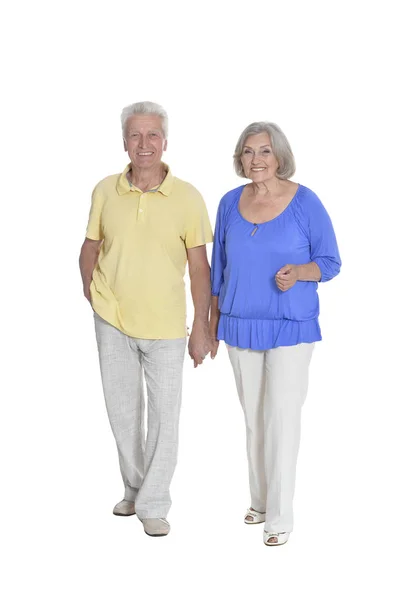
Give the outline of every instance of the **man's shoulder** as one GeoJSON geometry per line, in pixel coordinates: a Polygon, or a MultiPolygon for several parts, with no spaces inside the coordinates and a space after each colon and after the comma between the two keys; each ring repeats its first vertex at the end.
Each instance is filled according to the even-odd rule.
{"type": "Polygon", "coordinates": [[[173,183],[174,189],[175,187],[177,191],[183,191],[190,192],[198,194],[200,193],[194,185],[178,177],[174,176],[173,177],[173,183]]]}
{"type": "Polygon", "coordinates": [[[99,181],[95,186],[95,191],[100,192],[105,192],[116,191],[116,185],[122,173],[119,173],[115,174],[109,175],[99,181]]]}
{"type": "Polygon", "coordinates": [[[203,196],[196,187],[192,184],[175,176],[173,178],[173,193],[177,198],[185,201],[186,202],[194,202],[203,201],[203,196]]]}

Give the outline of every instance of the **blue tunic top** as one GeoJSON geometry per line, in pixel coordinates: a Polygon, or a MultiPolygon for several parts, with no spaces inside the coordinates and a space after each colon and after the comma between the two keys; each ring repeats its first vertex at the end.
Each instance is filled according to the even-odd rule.
{"type": "Polygon", "coordinates": [[[256,350],[265,350],[281,346],[290,346],[305,342],[309,343],[321,340],[321,333],[318,320],[319,311],[318,286],[316,282],[297,281],[287,292],[279,291],[275,281],[276,272],[287,264],[306,264],[313,261],[320,267],[322,283],[339,274],[341,263],[335,235],[329,215],[316,194],[300,184],[293,199],[282,213],[270,221],[260,224],[254,234],[255,225],[244,218],[239,211],[239,201],[245,185],[228,192],[222,199],[218,209],[212,258],[212,295],[219,296],[218,303],[220,314],[217,337],[231,346],[256,350]]]}

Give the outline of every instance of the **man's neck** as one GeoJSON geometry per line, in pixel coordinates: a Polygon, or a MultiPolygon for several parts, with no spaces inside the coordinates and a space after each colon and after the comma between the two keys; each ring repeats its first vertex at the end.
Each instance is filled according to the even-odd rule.
{"type": "Polygon", "coordinates": [[[127,174],[128,181],[141,190],[141,191],[146,192],[159,186],[162,182],[166,175],[167,171],[165,166],[162,162],[160,165],[156,165],[150,169],[139,169],[131,166],[130,170],[127,174]]]}

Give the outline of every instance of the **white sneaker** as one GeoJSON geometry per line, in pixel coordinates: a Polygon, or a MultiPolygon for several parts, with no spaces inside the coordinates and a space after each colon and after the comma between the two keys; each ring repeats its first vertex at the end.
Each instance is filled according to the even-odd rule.
{"type": "Polygon", "coordinates": [[[130,516],[135,514],[135,506],[134,502],[128,501],[126,500],[122,500],[122,501],[115,505],[114,509],[113,510],[113,514],[119,516],[130,516]]]}
{"type": "Polygon", "coordinates": [[[170,525],[166,519],[162,518],[145,518],[147,519],[142,519],[142,521],[145,533],[149,535],[154,537],[165,536],[170,532],[170,525]]]}

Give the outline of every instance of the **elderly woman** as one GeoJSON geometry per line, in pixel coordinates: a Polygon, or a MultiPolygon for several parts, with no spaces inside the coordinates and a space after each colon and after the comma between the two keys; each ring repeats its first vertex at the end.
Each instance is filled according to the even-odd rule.
{"type": "Polygon", "coordinates": [[[286,542],[293,527],[293,500],[297,457],[299,448],[301,409],[307,393],[309,366],[315,342],[320,341],[318,283],[330,280],[339,273],[341,264],[337,243],[329,215],[316,194],[308,188],[289,179],[295,172],[294,158],[287,139],[279,127],[273,123],[259,122],[248,126],[239,137],[234,156],[236,174],[252,181],[228,192],[222,199],[218,209],[212,261],[211,335],[213,339],[212,359],[217,354],[219,340],[225,340],[234,373],[239,397],[245,414],[251,505],[244,518],[247,524],[264,523],[263,541],[267,545],[280,545],[286,542]]]}

